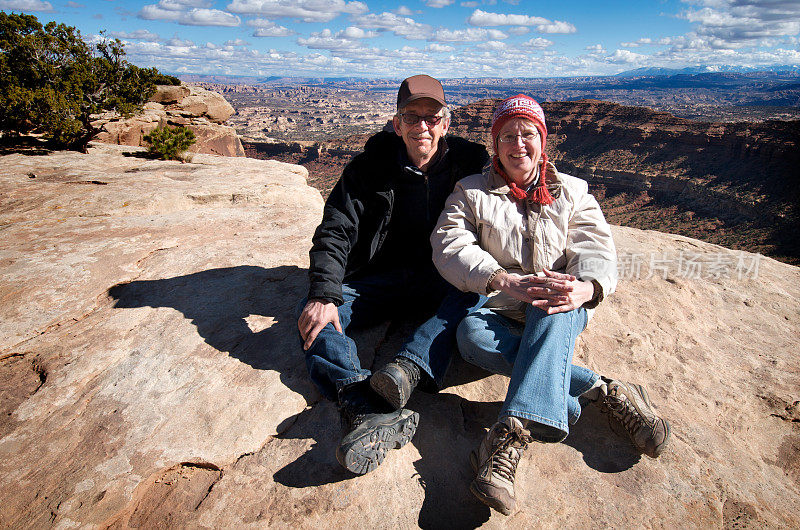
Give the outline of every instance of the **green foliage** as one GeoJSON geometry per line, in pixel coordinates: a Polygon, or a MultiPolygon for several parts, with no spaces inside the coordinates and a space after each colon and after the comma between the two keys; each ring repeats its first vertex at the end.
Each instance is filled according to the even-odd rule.
{"type": "Polygon", "coordinates": [[[165,125],[161,125],[150,133],[144,136],[144,140],[150,144],[148,152],[151,156],[165,160],[176,160],[185,161],[184,153],[196,140],[194,133],[189,129],[183,126],[171,127],[165,125]]]}
{"type": "Polygon", "coordinates": [[[72,27],[51,22],[43,27],[34,15],[0,13],[0,130],[13,133],[41,132],[57,146],[85,151],[86,145],[101,130],[92,123],[92,114],[112,110],[127,116],[139,110],[154,92],[156,82],[171,80],[154,69],[141,69],[124,60],[124,46],[118,39],[110,40],[104,38],[96,44],[89,44],[82,39],[79,31],[72,27]]]}

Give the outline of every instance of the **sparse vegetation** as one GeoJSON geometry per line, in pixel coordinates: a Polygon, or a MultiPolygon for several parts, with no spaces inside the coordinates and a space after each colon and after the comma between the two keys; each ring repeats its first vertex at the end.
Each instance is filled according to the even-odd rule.
{"type": "Polygon", "coordinates": [[[156,83],[174,84],[177,79],[160,73],[154,68],[142,69],[127,62],[122,41],[105,39],[93,44],[84,41],[79,31],[72,27],[51,22],[44,26],[33,15],[0,13],[0,131],[7,135],[40,133],[56,147],[85,151],[88,143],[101,129],[92,123],[94,115],[102,111],[115,111],[127,116],[140,109],[154,91],[156,83]]]}
{"type": "Polygon", "coordinates": [[[164,160],[172,160],[187,161],[185,151],[197,141],[194,133],[189,129],[183,126],[170,127],[164,124],[162,124],[150,133],[144,136],[144,140],[149,143],[148,152],[151,156],[164,160]]]}

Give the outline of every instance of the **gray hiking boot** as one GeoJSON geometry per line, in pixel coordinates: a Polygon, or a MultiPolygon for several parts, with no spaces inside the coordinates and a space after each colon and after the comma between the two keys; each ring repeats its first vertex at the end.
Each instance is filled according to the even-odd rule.
{"type": "Polygon", "coordinates": [[[603,412],[607,413],[622,426],[638,450],[651,458],[656,458],[662,453],[668,442],[670,434],[670,426],[668,422],[656,414],[644,386],[603,378],[606,385],[606,391],[602,392],[597,402],[603,412]]]}
{"type": "Polygon", "coordinates": [[[404,407],[421,378],[421,369],[412,361],[404,357],[396,357],[395,359],[373,374],[370,379],[370,385],[375,392],[382,397],[395,409],[404,407]]]}
{"type": "Polygon", "coordinates": [[[514,484],[516,468],[527,444],[531,442],[529,431],[525,430],[520,420],[509,416],[496,423],[482,441],[478,449],[471,452],[470,461],[473,468],[477,475],[470,486],[471,492],[480,500],[487,505],[505,515],[509,515],[515,508],[515,499],[514,484]]]}
{"type": "Polygon", "coordinates": [[[345,389],[340,396],[340,412],[345,433],[336,450],[336,458],[341,465],[353,473],[361,475],[372,471],[381,464],[389,450],[401,448],[413,438],[419,421],[419,414],[410,410],[404,409],[389,411],[388,406],[380,401],[365,384],[355,384],[353,388],[345,389]]]}

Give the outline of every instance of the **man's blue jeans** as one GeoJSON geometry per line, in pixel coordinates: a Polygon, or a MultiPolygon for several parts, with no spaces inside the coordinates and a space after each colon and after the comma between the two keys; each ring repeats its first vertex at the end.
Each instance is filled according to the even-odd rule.
{"type": "Polygon", "coordinates": [[[530,420],[528,426],[534,439],[544,442],[560,442],[569,432],[568,423],[575,423],[580,415],[580,405],[577,398],[595,384],[599,376],[588,369],[571,364],[576,339],[587,323],[587,311],[582,307],[572,311],[550,315],[529,305],[524,324],[500,315],[488,309],[478,309],[470,313],[459,326],[457,336],[459,351],[465,360],[492,372],[510,376],[510,382],[500,417],[513,416],[530,420]]]}
{"type": "Polygon", "coordinates": [[[329,400],[337,401],[340,388],[369,378],[371,372],[361,366],[354,341],[346,335],[350,327],[363,327],[377,324],[391,318],[418,319],[428,317],[409,337],[398,354],[415,362],[439,389],[451,360],[454,347],[456,330],[460,321],[471,311],[482,305],[486,298],[473,293],[464,293],[451,286],[432,268],[424,270],[395,270],[367,276],[343,284],[343,304],[338,307],[339,318],[344,334],[337,332],[331,323],[326,325],[306,353],[306,364],[312,381],[329,400]]]}

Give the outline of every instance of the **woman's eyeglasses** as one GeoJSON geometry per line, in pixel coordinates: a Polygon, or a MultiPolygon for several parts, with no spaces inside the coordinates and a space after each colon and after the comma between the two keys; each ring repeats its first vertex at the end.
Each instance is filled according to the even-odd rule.
{"type": "Polygon", "coordinates": [[[422,116],[417,115],[412,113],[401,113],[400,115],[404,123],[411,125],[415,125],[421,121],[425,121],[427,125],[432,126],[436,126],[441,120],[443,116],[434,115],[422,116]]]}
{"type": "Polygon", "coordinates": [[[529,131],[519,134],[507,134],[501,135],[498,139],[499,142],[504,143],[509,143],[516,142],[517,138],[521,138],[524,143],[532,143],[539,135],[538,131],[529,131]]]}

